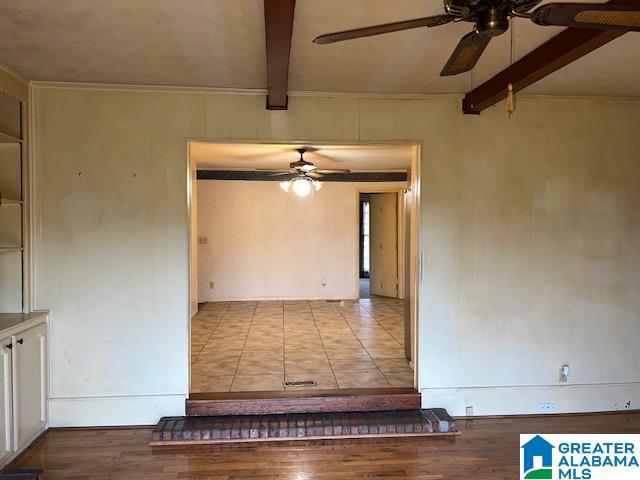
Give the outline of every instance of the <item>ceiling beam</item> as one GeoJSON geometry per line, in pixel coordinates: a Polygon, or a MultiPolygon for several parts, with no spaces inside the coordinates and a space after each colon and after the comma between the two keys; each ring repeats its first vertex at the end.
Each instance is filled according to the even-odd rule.
{"type": "MultiPolygon", "coordinates": [[[[479,114],[483,110],[499,102],[507,97],[509,82],[513,85],[513,92],[520,91],[565,66],[571,63],[626,33],[622,30],[606,30],[567,28],[510,66],[470,92],[466,94],[463,100],[463,113],[468,114],[479,114]]],[[[607,3],[616,4],[634,3],[638,0],[613,0],[607,3]]]]}
{"type": "Polygon", "coordinates": [[[287,89],[291,43],[295,5],[295,0],[264,0],[266,44],[267,72],[267,110],[286,110],[288,104],[287,89]]]}

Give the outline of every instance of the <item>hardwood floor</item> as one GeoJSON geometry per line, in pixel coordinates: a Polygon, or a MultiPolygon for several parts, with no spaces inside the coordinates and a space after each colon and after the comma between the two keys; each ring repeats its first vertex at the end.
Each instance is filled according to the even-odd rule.
{"type": "Polygon", "coordinates": [[[462,435],[456,437],[313,441],[193,447],[153,452],[147,445],[152,431],[147,428],[50,431],[18,464],[18,468],[44,468],[43,479],[103,480],[108,479],[245,479],[350,479],[358,478],[444,480],[512,480],[518,477],[519,453],[519,433],[640,433],[640,412],[615,414],[557,416],[462,420],[457,422],[462,435]]]}

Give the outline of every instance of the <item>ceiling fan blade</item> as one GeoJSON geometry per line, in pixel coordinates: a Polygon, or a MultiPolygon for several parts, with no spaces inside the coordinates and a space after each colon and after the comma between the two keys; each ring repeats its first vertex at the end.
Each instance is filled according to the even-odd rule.
{"type": "Polygon", "coordinates": [[[316,171],[310,171],[312,172],[308,172],[305,174],[309,177],[316,179],[322,178],[323,174],[319,173],[316,171]]]}
{"type": "Polygon", "coordinates": [[[293,175],[296,173],[292,172],[286,171],[288,172],[280,172],[272,173],[266,176],[278,176],[293,175]]]}
{"type": "Polygon", "coordinates": [[[492,38],[489,36],[472,32],[462,37],[440,74],[442,76],[448,76],[455,75],[469,71],[474,67],[492,38]]]}
{"type": "Polygon", "coordinates": [[[274,172],[284,173],[291,172],[291,169],[287,169],[267,168],[255,168],[252,170],[257,171],[262,171],[271,172],[276,173],[274,172]]]}
{"type": "Polygon", "coordinates": [[[453,21],[456,17],[452,15],[438,15],[427,17],[390,23],[326,34],[317,37],[312,41],[317,44],[326,44],[359,38],[406,30],[423,27],[432,27],[442,25],[453,21]]]}
{"type": "Polygon", "coordinates": [[[531,19],[534,23],[544,26],[562,26],[611,30],[640,31],[640,4],[620,4],[616,5],[606,4],[571,3],[550,3],[537,8],[532,14],[531,19]]]}

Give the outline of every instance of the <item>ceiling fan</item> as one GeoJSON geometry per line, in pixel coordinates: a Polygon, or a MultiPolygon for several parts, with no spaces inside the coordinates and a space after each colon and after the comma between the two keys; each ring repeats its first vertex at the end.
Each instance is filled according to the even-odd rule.
{"type": "Polygon", "coordinates": [[[441,76],[455,75],[469,71],[474,67],[492,38],[506,32],[509,27],[509,20],[514,17],[528,18],[537,25],[546,26],[564,26],[607,30],[614,29],[633,31],[640,31],[640,2],[633,0],[621,0],[604,4],[574,3],[549,3],[532,10],[542,0],[444,0],[445,14],[378,25],[331,33],[319,36],[312,41],[317,44],[325,44],[423,27],[434,27],[453,22],[464,21],[474,23],[473,30],[462,38],[441,72],[441,76]]]}
{"type": "Polygon", "coordinates": [[[351,171],[347,169],[319,169],[311,162],[306,161],[303,157],[305,153],[313,150],[309,147],[302,147],[295,150],[299,153],[299,160],[290,163],[289,169],[280,170],[266,169],[257,169],[273,172],[270,176],[287,176],[292,177],[288,180],[280,183],[280,188],[286,192],[292,189],[295,194],[302,197],[306,196],[314,190],[316,191],[320,190],[322,184],[317,180],[325,175],[337,173],[342,174],[347,174],[351,171]]]}
{"type": "Polygon", "coordinates": [[[342,174],[347,174],[351,171],[347,169],[319,169],[311,162],[306,161],[303,157],[306,152],[314,151],[309,147],[302,147],[295,150],[299,153],[299,160],[289,163],[289,169],[276,170],[272,169],[257,169],[260,170],[273,172],[272,176],[285,175],[306,175],[315,179],[320,178],[324,175],[337,173],[342,174]]]}

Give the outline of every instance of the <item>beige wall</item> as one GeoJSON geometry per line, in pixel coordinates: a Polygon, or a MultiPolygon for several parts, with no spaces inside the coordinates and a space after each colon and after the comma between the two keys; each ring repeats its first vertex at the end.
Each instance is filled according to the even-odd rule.
{"type": "Polygon", "coordinates": [[[357,241],[359,233],[358,219],[357,192],[383,188],[405,188],[404,182],[357,183],[325,182],[321,190],[305,198],[281,191],[278,182],[199,180],[198,185],[198,237],[207,237],[207,244],[198,246],[198,283],[199,301],[259,299],[332,299],[357,298],[358,258],[357,241]],[[209,282],[214,282],[214,289],[209,288],[209,282]],[[321,285],[323,277],[327,284],[321,285]]]}
{"type": "Polygon", "coordinates": [[[640,404],[639,340],[640,234],[640,104],[635,100],[519,98],[517,113],[509,120],[502,104],[477,116],[460,115],[460,99],[447,96],[405,100],[380,98],[292,96],[289,111],[266,112],[262,96],[185,92],[37,88],[37,158],[36,306],[52,309],[52,424],[149,422],[158,415],[180,413],[187,388],[188,266],[185,137],[339,141],[421,140],[422,144],[422,251],[424,265],[420,307],[419,380],[425,405],[440,405],[462,415],[466,404],[474,406],[476,414],[537,412],[542,402],[554,402],[558,411],[613,409],[614,402],[628,400],[640,404]],[[567,361],[573,369],[569,387],[558,383],[558,368],[567,361]]]}

